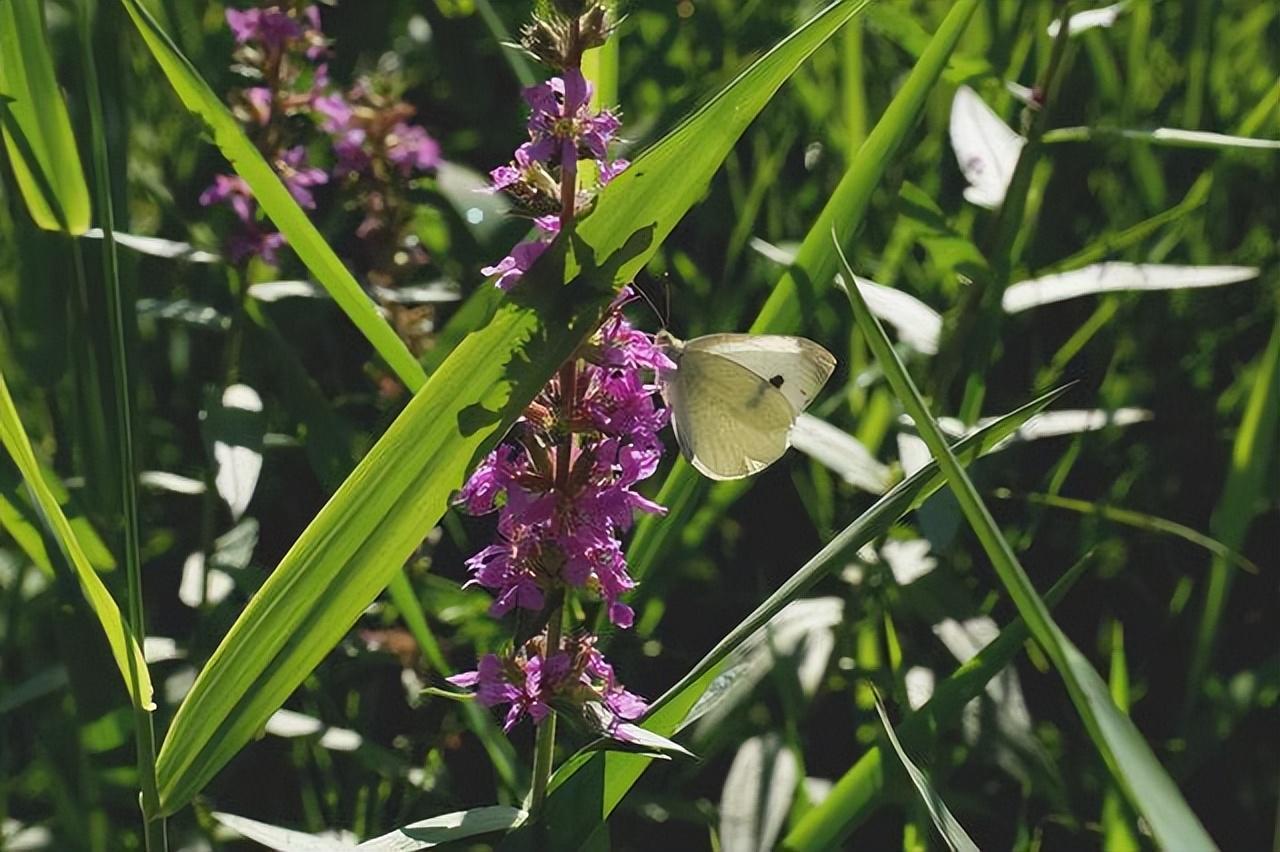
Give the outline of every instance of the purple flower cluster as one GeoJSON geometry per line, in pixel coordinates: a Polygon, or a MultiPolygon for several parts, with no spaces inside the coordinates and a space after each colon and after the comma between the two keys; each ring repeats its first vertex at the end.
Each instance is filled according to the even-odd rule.
{"type": "MultiPolygon", "coordinates": [[[[333,88],[325,61],[329,52],[316,5],[303,8],[271,6],[242,10],[229,8],[225,16],[236,43],[235,62],[259,82],[234,94],[232,108],[302,208],[316,210],[315,189],[335,181],[365,215],[356,235],[369,244],[366,276],[372,284],[391,288],[429,260],[411,231],[413,212],[401,187],[405,180],[435,169],[442,159],[439,145],[423,128],[410,122],[416,111],[382,82],[364,78],[345,92],[333,88]],[[332,148],[334,174],[308,163],[308,145],[312,150],[323,156],[323,148],[332,148]]],[[[255,257],[275,266],[285,238],[264,223],[247,185],[236,175],[220,174],[199,198],[203,206],[227,205],[238,223],[227,239],[227,252],[233,263],[242,264],[255,257]]]]}
{"type": "Polygon", "coordinates": [[[512,161],[491,171],[491,190],[508,192],[523,209],[532,214],[541,233],[535,239],[520,243],[502,260],[481,270],[484,275],[497,275],[496,286],[505,290],[513,287],[544,251],[559,231],[559,220],[552,214],[561,206],[560,187],[566,181],[575,187],[575,206],[582,210],[590,204],[595,193],[630,165],[625,159],[609,159],[608,147],[620,127],[619,118],[609,109],[594,111],[589,107],[593,88],[578,68],[568,68],[558,77],[525,89],[523,95],[531,110],[527,125],[530,139],[516,150],[512,161]],[[579,192],[576,187],[579,160],[594,160],[597,180],[593,189],[579,192]]]}
{"type": "MultiPolygon", "coordinates": [[[[657,434],[667,424],[668,410],[657,406],[653,375],[674,366],[647,334],[632,327],[620,311],[628,296],[624,294],[580,354],[572,388],[562,387],[562,376],[555,377],[529,406],[504,443],[480,464],[459,494],[459,504],[471,514],[498,513],[497,540],[467,561],[474,583],[494,592],[491,614],[498,618],[514,609],[542,611],[552,590],[575,589],[602,598],[609,620],[617,627],[630,628],[635,613],[620,599],[636,585],[627,570],[620,537],[631,525],[636,512],[663,513],[665,509],[634,490],[656,471],[664,448],[657,434]],[[575,436],[564,453],[565,436],[575,436]]],[[[480,684],[479,699],[488,706],[510,703],[508,727],[527,712],[538,722],[545,716],[546,694],[559,695],[572,684],[571,704],[589,698],[578,688],[578,673],[566,680],[558,675],[566,666],[557,654],[542,655],[539,636],[509,659],[485,658],[477,672],[454,682],[460,685],[480,684]]],[[[606,675],[606,687],[594,696],[614,720],[635,718],[645,709],[642,701],[619,687],[609,666],[592,646],[591,664],[581,671],[606,675]]]]}
{"type": "Polygon", "coordinates": [[[664,448],[657,435],[667,421],[667,411],[655,404],[657,389],[644,375],[672,366],[650,336],[633,328],[616,308],[585,350],[571,400],[566,400],[559,376],[546,386],[513,429],[512,440],[500,446],[476,469],[460,494],[460,504],[472,515],[497,511],[499,540],[468,560],[474,582],[496,593],[491,613],[500,617],[515,607],[539,611],[544,606],[547,590],[560,585],[598,592],[606,603],[611,623],[624,628],[632,626],[633,612],[619,599],[635,586],[626,569],[619,535],[630,527],[635,512],[660,513],[665,510],[633,489],[655,472],[664,448]],[[556,444],[566,433],[579,436],[568,455],[558,454],[556,444]]]}
{"type": "Polygon", "coordinates": [[[532,641],[516,655],[505,659],[489,653],[480,659],[477,670],[448,678],[454,685],[476,689],[477,700],[487,707],[508,706],[503,729],[509,732],[526,713],[540,724],[557,705],[569,711],[590,703],[598,704],[608,720],[606,731],[621,739],[627,739],[621,724],[641,717],[647,708],[645,701],[627,690],[617,681],[612,667],[594,646],[594,640],[586,636],[571,637],[562,649],[546,654],[540,638],[532,641]]]}

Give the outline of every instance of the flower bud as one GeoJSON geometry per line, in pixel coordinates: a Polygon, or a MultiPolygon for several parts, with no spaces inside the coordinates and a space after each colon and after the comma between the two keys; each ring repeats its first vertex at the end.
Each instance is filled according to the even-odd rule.
{"type": "Polygon", "coordinates": [[[602,46],[607,40],[611,29],[608,12],[603,5],[593,5],[581,18],[579,23],[580,35],[580,45],[582,49],[589,49],[602,46]]]}

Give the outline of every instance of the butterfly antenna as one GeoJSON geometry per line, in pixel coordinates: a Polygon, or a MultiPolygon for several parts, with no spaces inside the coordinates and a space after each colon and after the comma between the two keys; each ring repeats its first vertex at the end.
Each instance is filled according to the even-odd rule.
{"type": "Polygon", "coordinates": [[[655,316],[660,322],[663,328],[667,328],[668,316],[664,315],[650,296],[646,293],[644,288],[636,281],[634,289],[654,312],[655,316]]]}

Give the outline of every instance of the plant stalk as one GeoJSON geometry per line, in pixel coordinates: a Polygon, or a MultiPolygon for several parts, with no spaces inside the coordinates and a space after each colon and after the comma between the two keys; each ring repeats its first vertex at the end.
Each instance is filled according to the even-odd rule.
{"type": "MultiPolygon", "coordinates": [[[[97,191],[103,237],[101,254],[103,279],[107,292],[107,320],[112,349],[110,356],[113,378],[118,394],[115,410],[119,460],[122,469],[119,478],[126,573],[127,614],[129,630],[141,648],[145,641],[145,618],[143,606],[137,501],[137,466],[134,449],[125,306],[119,275],[117,248],[113,237],[115,224],[109,167],[110,163],[93,42],[93,0],[83,0],[77,5],[90,119],[94,175],[97,191]]],[[[144,842],[147,852],[160,852],[168,849],[166,824],[163,818],[155,816],[160,810],[156,772],[154,721],[150,711],[134,703],[133,711],[141,807],[144,823],[144,842]]],[[[138,694],[139,675],[133,654],[128,654],[130,672],[134,695],[138,694]]]]}

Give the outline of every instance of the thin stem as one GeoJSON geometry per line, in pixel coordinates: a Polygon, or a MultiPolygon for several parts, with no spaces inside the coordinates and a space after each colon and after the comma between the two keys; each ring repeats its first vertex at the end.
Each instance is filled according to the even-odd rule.
{"type": "MultiPolygon", "coordinates": [[[[545,799],[553,765],[556,733],[556,714],[552,712],[547,715],[538,728],[535,747],[531,797],[531,812],[535,817],[540,814],[545,799]]],[[[548,621],[544,654],[544,661],[559,648],[562,640],[563,624],[563,591],[560,595],[560,603],[555,606],[548,621]]]]}
{"type": "MultiPolygon", "coordinates": [[[[117,251],[113,236],[115,227],[109,168],[110,164],[93,43],[93,18],[91,4],[86,0],[79,5],[79,18],[90,120],[95,179],[103,234],[102,267],[108,302],[107,318],[111,345],[111,365],[118,396],[115,408],[117,441],[121,469],[119,478],[127,585],[127,612],[130,631],[140,646],[144,644],[145,634],[137,505],[137,467],[134,450],[131,385],[126,338],[126,310],[118,273],[117,251]]],[[[165,820],[155,815],[160,811],[155,764],[155,736],[152,713],[134,704],[134,723],[141,794],[145,848],[150,852],[168,849],[165,820]]],[[[134,695],[138,694],[139,674],[134,654],[127,654],[134,695]]]]}
{"type": "MultiPolygon", "coordinates": [[[[575,438],[573,430],[578,373],[577,357],[571,356],[559,371],[560,397],[565,434],[556,448],[556,486],[563,494],[569,484],[575,438]]],[[[556,731],[556,715],[552,711],[543,721],[538,730],[535,747],[531,797],[531,812],[535,817],[542,811],[553,766],[556,731]]],[[[577,183],[576,153],[561,162],[560,189],[560,239],[570,239],[575,223],[577,183]]],[[[543,656],[544,662],[561,649],[564,614],[564,590],[559,588],[555,593],[547,626],[543,656]]],[[[571,21],[566,54],[569,66],[564,70],[580,69],[582,53],[579,22],[576,17],[571,21]]]]}

